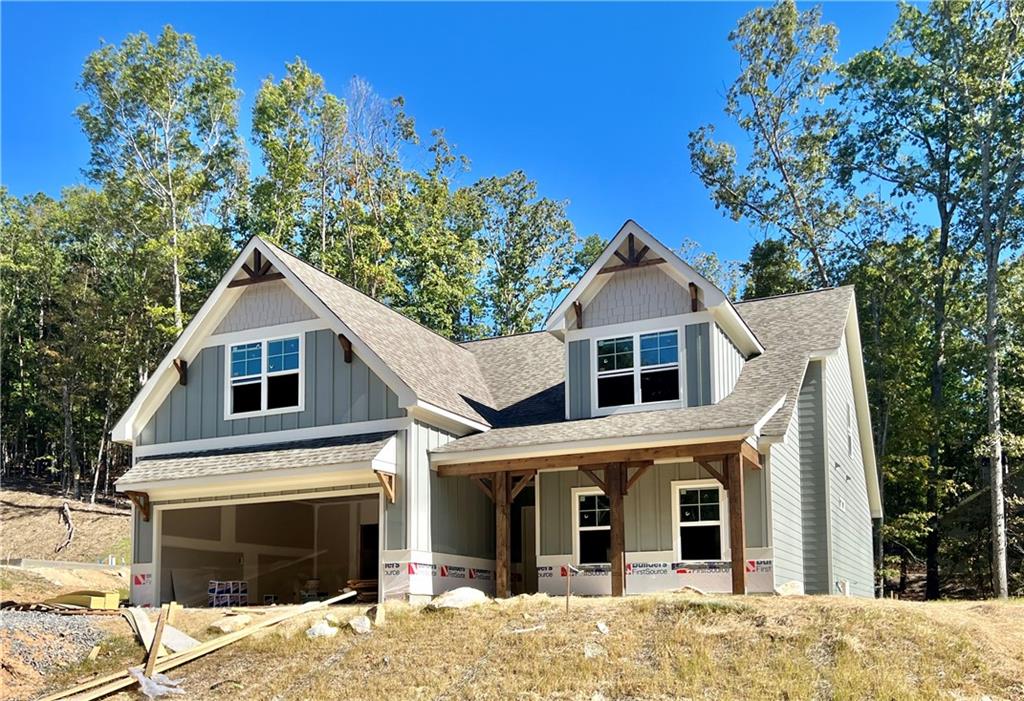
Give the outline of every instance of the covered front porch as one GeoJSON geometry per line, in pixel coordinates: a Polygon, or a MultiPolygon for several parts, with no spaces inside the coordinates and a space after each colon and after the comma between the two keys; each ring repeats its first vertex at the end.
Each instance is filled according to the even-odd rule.
{"type": "MultiPolygon", "coordinates": [[[[726,555],[732,594],[748,593],[748,575],[752,569],[748,560],[745,485],[762,467],[762,457],[747,440],[724,441],[610,449],[530,456],[512,459],[488,459],[448,462],[450,456],[436,456],[439,476],[469,478],[493,501],[495,512],[495,592],[498,597],[511,596],[511,575],[512,507],[518,497],[531,485],[539,496],[538,519],[547,506],[547,490],[538,490],[541,474],[572,471],[581,476],[572,483],[588,485],[589,489],[572,488],[572,495],[598,494],[603,498],[589,502],[568,501],[560,497],[555,509],[571,509],[575,533],[571,556],[548,556],[549,562],[562,561],[564,566],[581,564],[587,557],[585,550],[607,552],[611,596],[624,596],[634,563],[627,557],[627,540],[638,541],[639,535],[627,532],[627,496],[663,466],[692,462],[727,497],[707,508],[714,511],[714,522],[721,523],[720,555],[726,555]],[[607,529],[607,542],[584,542],[579,531],[607,529]],[[578,510],[591,507],[596,513],[581,517],[578,510]],[[589,516],[595,526],[580,527],[589,516]]],[[[695,507],[678,507],[678,501],[672,501],[671,509],[681,508],[685,514],[699,512],[699,479],[670,483],[693,498],[695,507]]],[[[681,552],[677,538],[671,552],[663,556],[672,562],[705,556],[699,550],[691,553],[681,552]]],[[[662,500],[675,499],[676,491],[657,497],[662,500]]],[[[562,568],[561,576],[572,576],[572,572],[562,568]]],[[[677,535],[679,526],[692,525],[675,521],[677,535]]],[[[762,503],[755,512],[766,513],[762,503]]],[[[756,499],[765,499],[763,488],[756,499]]]]}

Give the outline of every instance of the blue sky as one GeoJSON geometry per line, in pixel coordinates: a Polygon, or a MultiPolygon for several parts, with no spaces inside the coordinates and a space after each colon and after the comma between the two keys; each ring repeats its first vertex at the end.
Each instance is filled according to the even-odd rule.
{"type": "MultiPolygon", "coordinates": [[[[734,141],[739,136],[722,114],[723,95],[738,69],[726,36],[751,3],[614,4],[389,4],[4,3],[0,6],[0,179],[16,195],[40,191],[56,196],[62,187],[82,182],[89,147],[72,112],[83,99],[75,87],[84,58],[104,40],[117,44],[129,33],[144,31],[155,36],[166,23],[195,36],[201,52],[220,55],[236,64],[236,83],[244,94],[240,110],[241,130],[248,143],[252,99],[264,77],[282,75],[285,62],[300,56],[324,76],[331,91],[342,94],[352,74],[367,78],[383,96],[404,95],[422,137],[438,126],[473,162],[467,181],[520,168],[538,182],[542,195],[570,201],[569,212],[580,234],[612,235],[626,218],[633,218],[672,247],[688,237],[730,259],[743,259],[759,233],[716,212],[699,180],[689,172],[687,132],[709,121],[719,125],[719,135],[734,141]]],[[[887,3],[832,3],[824,6],[825,19],[839,25],[841,58],[880,43],[896,15],[896,5],[887,3]]]]}

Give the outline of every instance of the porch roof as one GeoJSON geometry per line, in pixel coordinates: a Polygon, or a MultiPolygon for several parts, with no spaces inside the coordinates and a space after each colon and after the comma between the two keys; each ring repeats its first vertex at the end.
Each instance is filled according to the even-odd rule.
{"type": "Polygon", "coordinates": [[[363,464],[369,469],[394,437],[395,432],[380,432],[311,440],[197,452],[159,455],[142,459],[116,482],[118,489],[129,488],[140,484],[303,468],[329,468],[333,466],[352,466],[363,464]]]}

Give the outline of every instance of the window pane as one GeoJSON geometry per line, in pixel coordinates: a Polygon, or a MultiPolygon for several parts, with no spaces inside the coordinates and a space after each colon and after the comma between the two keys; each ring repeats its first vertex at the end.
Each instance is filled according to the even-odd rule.
{"type": "Polygon", "coordinates": [[[620,352],[615,354],[615,369],[619,370],[626,369],[631,369],[633,366],[633,357],[631,352],[627,351],[628,352],[620,352]]]}
{"type": "Polygon", "coordinates": [[[680,510],[680,521],[685,523],[688,522],[696,522],[700,521],[699,512],[699,506],[695,505],[681,505],[680,510]]]}
{"type": "Polygon", "coordinates": [[[641,335],[640,340],[642,356],[641,365],[646,366],[678,362],[678,351],[677,332],[672,331],[641,335]]]}
{"type": "Polygon", "coordinates": [[[260,342],[233,346],[231,350],[231,365],[232,377],[238,377],[256,375],[261,373],[262,344],[260,342]]]}
{"type": "Polygon", "coordinates": [[[261,410],[261,382],[232,385],[232,413],[235,414],[261,410]]]}
{"type": "Polygon", "coordinates": [[[591,527],[597,525],[596,512],[592,510],[581,510],[579,513],[579,527],[591,527]]]}
{"type": "Polygon", "coordinates": [[[675,363],[678,362],[678,352],[676,346],[660,349],[659,362],[661,364],[675,363]]]}
{"type": "Polygon", "coordinates": [[[633,342],[632,337],[623,337],[614,339],[606,339],[598,342],[597,348],[598,358],[598,371],[603,372],[614,370],[629,369],[633,367],[633,342]]]}
{"type": "Polygon", "coordinates": [[[298,342],[298,338],[292,338],[268,342],[268,372],[274,372],[292,370],[298,369],[299,365],[298,342]]]}
{"type": "Polygon", "coordinates": [[[714,521],[719,520],[720,515],[719,506],[716,504],[709,505],[703,504],[700,507],[700,520],[705,521],[714,521]]]}
{"type": "Polygon", "coordinates": [[[678,367],[665,370],[644,372],[641,376],[641,401],[645,403],[651,402],[677,400],[679,399],[679,382],[678,367]]]}
{"type": "Polygon", "coordinates": [[[634,403],[633,375],[628,375],[598,378],[598,407],[629,405],[634,403]]]}
{"type": "Polygon", "coordinates": [[[700,504],[717,504],[719,500],[719,489],[702,489],[700,492],[700,504]]]}
{"type": "Polygon", "coordinates": [[[580,551],[579,556],[580,564],[601,564],[610,562],[610,530],[603,530],[583,531],[579,532],[579,543],[580,551]]]}
{"type": "Polygon", "coordinates": [[[699,492],[696,490],[689,489],[691,490],[682,490],[680,493],[680,504],[697,504],[699,499],[699,492]]]}
{"type": "Polygon", "coordinates": [[[657,350],[658,346],[658,339],[656,334],[640,335],[640,345],[641,351],[648,350],[657,350]]]}
{"type": "Polygon", "coordinates": [[[598,517],[598,521],[597,525],[602,526],[610,526],[610,509],[603,509],[596,512],[598,517]]]}
{"type": "Polygon", "coordinates": [[[680,528],[680,556],[682,560],[721,560],[720,529],[718,525],[680,528]]]}
{"type": "Polygon", "coordinates": [[[299,390],[298,373],[292,374],[273,376],[267,378],[267,409],[273,409],[299,406],[299,390]]]}

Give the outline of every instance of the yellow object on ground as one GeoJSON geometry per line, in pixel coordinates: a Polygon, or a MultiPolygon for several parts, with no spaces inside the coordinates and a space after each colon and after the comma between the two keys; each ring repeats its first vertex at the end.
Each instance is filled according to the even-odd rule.
{"type": "Polygon", "coordinates": [[[119,593],[115,591],[80,590],[49,599],[44,603],[53,604],[61,604],[77,606],[93,609],[99,609],[116,610],[119,605],[119,593]]]}

